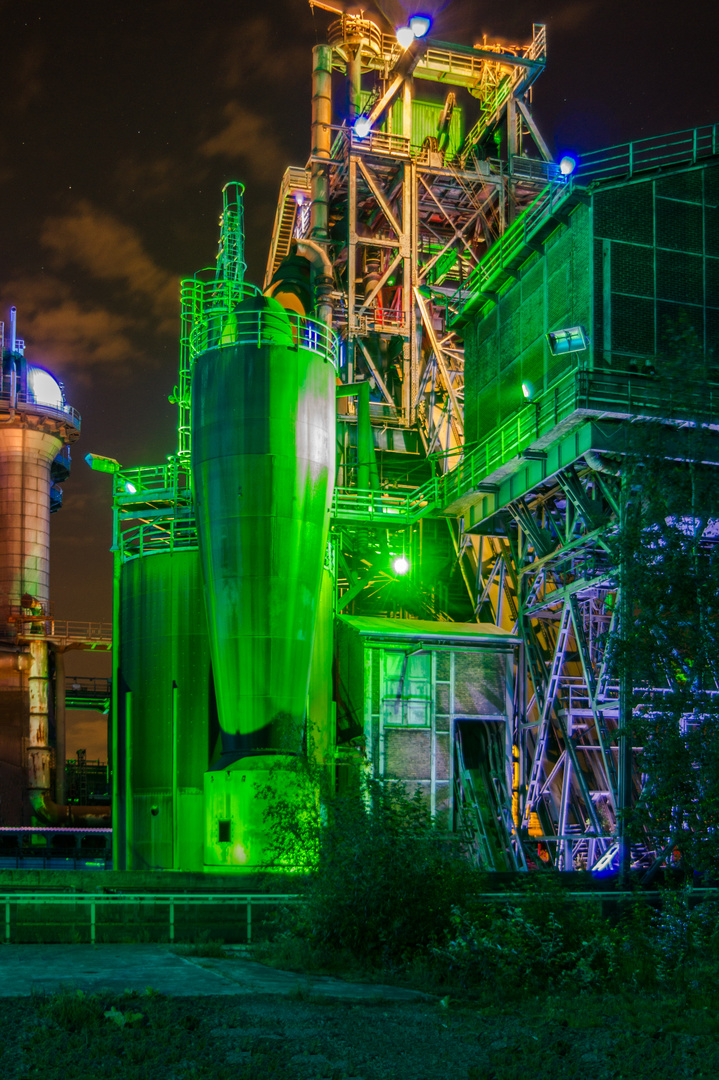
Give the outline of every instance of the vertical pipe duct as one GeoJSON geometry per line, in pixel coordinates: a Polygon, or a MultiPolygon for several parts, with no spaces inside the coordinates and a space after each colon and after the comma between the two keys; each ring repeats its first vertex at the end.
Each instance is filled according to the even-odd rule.
{"type": "Polygon", "coordinates": [[[65,801],[66,779],[66,713],[65,690],[65,663],[64,648],[60,646],[54,646],[55,668],[55,714],[56,736],[56,770],[55,799],[58,804],[63,805],[65,801]]]}
{"type": "Polygon", "coordinates": [[[331,134],[332,104],[331,91],[332,47],[327,45],[318,45],[313,48],[313,66],[311,180],[311,216],[310,221],[312,238],[322,241],[328,238],[329,210],[329,173],[328,166],[331,154],[331,134]]]}

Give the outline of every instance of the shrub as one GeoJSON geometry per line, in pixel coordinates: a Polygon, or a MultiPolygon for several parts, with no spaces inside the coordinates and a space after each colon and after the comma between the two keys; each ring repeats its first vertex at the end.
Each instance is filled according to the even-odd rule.
{"type": "Polygon", "coordinates": [[[573,900],[563,895],[549,879],[543,877],[538,881],[530,881],[526,899],[484,906],[471,915],[457,906],[452,911],[453,932],[448,942],[432,949],[436,974],[457,980],[466,988],[513,997],[571,984],[579,989],[601,987],[614,971],[616,946],[611,928],[594,902],[573,900]]]}
{"type": "MultiPolygon", "coordinates": [[[[403,783],[369,784],[366,793],[317,802],[317,810],[297,820],[290,841],[279,839],[277,845],[302,844],[304,852],[312,852],[312,871],[305,885],[305,901],[295,916],[295,930],[326,955],[328,950],[339,951],[368,966],[398,967],[446,938],[451,926],[452,903],[461,902],[478,884],[478,875],[455,848],[438,832],[419,794],[409,799],[403,783]]],[[[277,830],[289,815],[276,805],[269,812],[269,822],[277,830]]]]}

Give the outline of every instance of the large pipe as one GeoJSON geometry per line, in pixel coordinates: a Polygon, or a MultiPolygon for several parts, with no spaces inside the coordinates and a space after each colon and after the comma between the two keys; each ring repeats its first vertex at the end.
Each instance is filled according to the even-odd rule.
{"type": "Polygon", "coordinates": [[[374,440],[371,422],[369,404],[370,381],[362,381],[354,383],[336,385],[336,398],[357,396],[357,433],[358,455],[358,473],[357,486],[359,490],[379,492],[380,488],[374,440]]]}
{"type": "Polygon", "coordinates": [[[303,248],[309,253],[305,256],[310,261],[313,271],[312,277],[314,289],[315,306],[316,318],[331,330],[333,321],[333,312],[332,291],[334,284],[334,277],[332,264],[326,251],[316,242],[312,240],[302,240],[297,243],[298,253],[303,254],[303,248]]]}
{"type": "Polygon", "coordinates": [[[65,804],[66,776],[66,734],[65,665],[64,648],[56,644],[53,649],[55,660],[55,711],[56,745],[55,761],[56,777],[55,789],[57,803],[61,805],[65,804]]]}
{"type": "Polygon", "coordinates": [[[312,199],[310,224],[312,237],[321,241],[328,239],[329,211],[329,163],[331,155],[331,135],[332,103],[331,92],[332,48],[327,45],[314,46],[313,53],[312,111],[311,190],[312,199]]]}
{"type": "Polygon", "coordinates": [[[27,777],[30,806],[35,817],[43,823],[54,825],[106,826],[110,818],[110,806],[86,806],[64,805],[54,801],[50,795],[50,769],[52,752],[49,743],[48,718],[48,645],[46,640],[30,641],[28,678],[29,696],[29,719],[27,753],[27,777]]]}

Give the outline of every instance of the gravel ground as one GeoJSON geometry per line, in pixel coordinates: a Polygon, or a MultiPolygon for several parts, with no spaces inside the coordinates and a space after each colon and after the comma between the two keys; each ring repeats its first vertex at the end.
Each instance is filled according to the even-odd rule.
{"type": "Polygon", "coordinates": [[[62,997],[6,998],[0,1002],[0,1077],[4,1080],[87,1080],[91,1077],[113,1080],[350,1080],[525,1080],[581,1077],[593,1080],[649,1080],[719,1076],[716,1014],[702,1005],[691,1009],[669,998],[657,999],[634,995],[550,998],[514,1008],[482,1007],[452,1002],[355,1003],[302,996],[241,998],[211,997],[172,999],[157,995],[83,996],[68,990],[62,997]]]}

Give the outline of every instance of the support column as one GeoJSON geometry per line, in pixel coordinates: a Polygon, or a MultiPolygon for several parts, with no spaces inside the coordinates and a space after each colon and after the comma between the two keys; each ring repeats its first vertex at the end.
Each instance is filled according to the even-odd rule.
{"type": "Polygon", "coordinates": [[[62,807],[66,800],[66,707],[65,696],[66,682],[64,649],[56,645],[54,649],[55,665],[55,713],[56,735],[56,785],[55,802],[62,807]]]}

